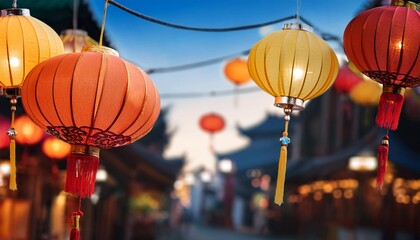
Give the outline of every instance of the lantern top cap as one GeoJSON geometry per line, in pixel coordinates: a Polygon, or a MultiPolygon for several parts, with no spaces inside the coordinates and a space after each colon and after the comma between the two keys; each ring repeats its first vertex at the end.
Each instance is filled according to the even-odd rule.
{"type": "Polygon", "coordinates": [[[1,12],[1,17],[12,16],[30,16],[30,11],[29,9],[21,8],[10,8],[8,9],[2,9],[1,12]]]}
{"type": "Polygon", "coordinates": [[[310,32],[313,32],[313,28],[311,26],[303,24],[304,23],[287,23],[283,25],[283,30],[302,30],[310,32]]]}
{"type": "Polygon", "coordinates": [[[85,46],[82,48],[82,52],[94,52],[106,54],[116,56],[118,57],[119,55],[119,53],[115,50],[111,48],[102,46],[94,45],[92,46],[85,46]]]}

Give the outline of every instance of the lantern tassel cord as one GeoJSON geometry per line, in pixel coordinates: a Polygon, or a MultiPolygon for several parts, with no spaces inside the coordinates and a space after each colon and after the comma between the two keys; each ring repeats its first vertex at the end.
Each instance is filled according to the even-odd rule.
{"type": "Polygon", "coordinates": [[[281,145],[280,156],[278,166],[278,172],[276,188],[275,195],[275,203],[279,205],[283,204],[284,192],[285,178],[286,174],[287,154],[287,147],[290,142],[290,138],[288,136],[288,128],[290,115],[289,117],[288,113],[285,117],[285,132],[284,130],[283,135],[280,139],[281,145]]]}
{"type": "Polygon", "coordinates": [[[382,189],[386,172],[387,163],[388,159],[389,147],[389,142],[388,131],[387,133],[383,138],[381,142],[381,144],[378,148],[378,164],[377,177],[376,181],[377,187],[380,191],[382,189]]]}
{"type": "Polygon", "coordinates": [[[16,175],[16,144],[15,140],[17,134],[14,128],[14,122],[15,118],[16,106],[17,101],[16,97],[12,97],[10,101],[11,105],[11,124],[9,129],[7,133],[10,139],[10,145],[9,149],[10,153],[10,174],[9,189],[12,190],[17,190],[16,175]]]}
{"type": "Polygon", "coordinates": [[[70,232],[70,240],[79,240],[80,238],[80,219],[83,215],[83,213],[81,210],[81,199],[80,197],[78,198],[79,204],[78,211],[73,212],[72,215],[72,228],[70,232]]]}

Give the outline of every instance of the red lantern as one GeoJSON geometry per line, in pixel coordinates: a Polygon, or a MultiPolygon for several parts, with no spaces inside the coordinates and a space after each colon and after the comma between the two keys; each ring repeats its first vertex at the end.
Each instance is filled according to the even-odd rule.
{"type": "Polygon", "coordinates": [[[349,93],[355,85],[356,85],[363,80],[362,79],[352,71],[349,68],[345,63],[340,69],[333,85],[336,90],[341,92],[344,93],[349,93]]]}
{"type": "Polygon", "coordinates": [[[9,124],[10,126],[10,121],[6,118],[2,116],[0,116],[0,150],[1,149],[9,146],[9,138],[7,134],[1,134],[2,133],[7,132],[8,128],[9,124]]]}
{"type": "Polygon", "coordinates": [[[160,109],[160,102],[158,93],[151,79],[138,67],[118,57],[118,53],[110,48],[91,46],[86,48],[80,53],[72,53],[60,55],[49,59],[36,66],[28,75],[24,83],[22,91],[22,100],[25,110],[30,118],[40,127],[52,135],[72,145],[70,154],[68,158],[65,191],[80,197],[89,197],[94,193],[95,177],[99,162],[99,149],[122,146],[138,140],[149,132],[157,119],[160,109]]]}
{"type": "Polygon", "coordinates": [[[213,134],[220,131],[224,129],[225,123],[223,117],[215,113],[209,113],[201,117],[199,123],[201,128],[205,131],[209,133],[210,133],[210,149],[213,153],[214,150],[213,145],[213,134]]]}
{"type": "Polygon", "coordinates": [[[43,135],[43,131],[35,124],[32,121],[28,116],[24,115],[22,115],[15,120],[15,129],[18,134],[16,136],[16,141],[21,144],[26,145],[32,145],[37,143],[42,139],[43,135]]]}
{"type": "MultiPolygon", "coordinates": [[[[387,6],[371,9],[361,13],[350,22],[346,28],[344,34],[344,48],[348,57],[363,74],[378,82],[383,84],[383,92],[379,103],[376,124],[379,126],[387,129],[396,130],[404,99],[403,94],[406,87],[415,87],[420,85],[420,13],[415,10],[416,4],[407,3],[407,7],[404,7],[404,1],[393,1],[393,5],[399,6],[387,6]]],[[[389,137],[385,135],[379,148],[378,160],[380,161],[378,169],[378,175],[377,182],[379,187],[382,187],[384,178],[389,144],[389,137]]]]}

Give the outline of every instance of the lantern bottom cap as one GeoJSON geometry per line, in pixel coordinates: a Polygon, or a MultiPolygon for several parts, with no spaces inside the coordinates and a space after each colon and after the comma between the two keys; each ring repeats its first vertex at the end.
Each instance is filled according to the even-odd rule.
{"type": "Polygon", "coordinates": [[[1,87],[0,90],[0,95],[7,98],[18,97],[20,97],[22,92],[22,88],[20,87],[1,87]]]}
{"type": "Polygon", "coordinates": [[[304,109],[304,100],[297,98],[285,96],[280,96],[282,97],[275,97],[275,101],[274,105],[277,107],[284,108],[286,108],[299,111],[304,109]]]}

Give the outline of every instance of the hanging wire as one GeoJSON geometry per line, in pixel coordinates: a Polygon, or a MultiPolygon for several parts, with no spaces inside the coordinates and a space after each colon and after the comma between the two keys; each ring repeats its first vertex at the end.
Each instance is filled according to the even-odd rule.
{"type": "Polygon", "coordinates": [[[142,19],[155,23],[169,27],[186,30],[196,31],[211,32],[225,32],[245,30],[257,28],[278,23],[293,19],[296,17],[294,16],[290,16],[263,23],[257,24],[248,25],[236,27],[222,28],[209,28],[193,27],[180,25],[167,22],[150,17],[142,14],[126,7],[112,0],[108,0],[109,4],[113,5],[124,11],[142,19]]]}
{"type": "Polygon", "coordinates": [[[17,8],[17,0],[13,0],[12,6],[13,8],[17,8]]]}
{"type": "Polygon", "coordinates": [[[238,56],[246,56],[249,54],[250,50],[245,50],[240,53],[236,54],[229,55],[212,59],[202,61],[193,63],[175,66],[168,67],[154,68],[149,69],[145,71],[147,74],[162,73],[178,71],[191,69],[205,66],[218,63],[238,56]]]}
{"type": "Polygon", "coordinates": [[[236,89],[205,92],[194,92],[174,93],[170,93],[164,94],[166,93],[161,93],[160,96],[161,98],[170,99],[180,99],[193,98],[212,97],[216,97],[227,96],[235,94],[244,94],[256,92],[260,92],[261,90],[260,88],[256,87],[251,87],[253,88],[248,88],[236,90],[234,90],[236,89]]]}
{"type": "Polygon", "coordinates": [[[103,38],[104,32],[105,24],[107,9],[109,1],[107,0],[105,2],[105,3],[103,15],[101,27],[100,37],[99,42],[99,46],[102,46],[103,42],[103,38]]]}

